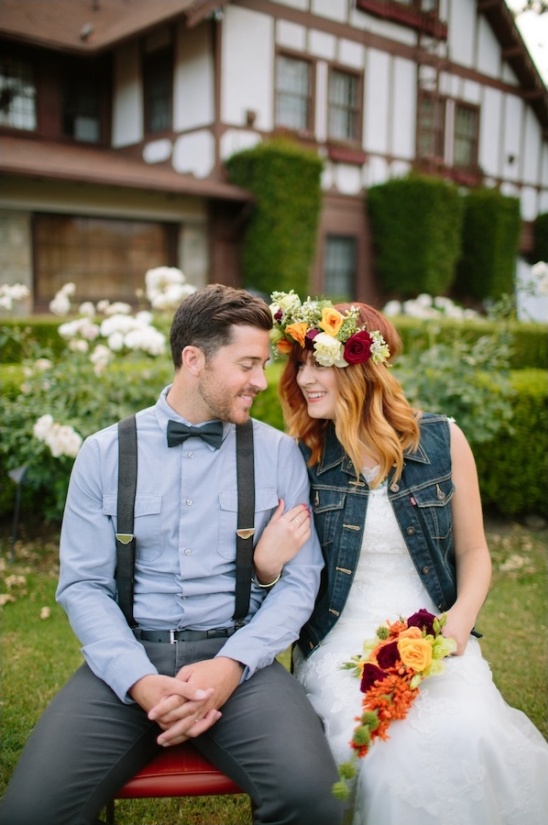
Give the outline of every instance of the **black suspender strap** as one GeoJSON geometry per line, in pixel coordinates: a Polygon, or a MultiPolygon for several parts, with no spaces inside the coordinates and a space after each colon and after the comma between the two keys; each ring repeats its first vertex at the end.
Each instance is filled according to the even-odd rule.
{"type": "Polygon", "coordinates": [[[119,422],[118,427],[119,455],[116,544],[117,554],[116,578],[118,591],[118,603],[130,627],[135,627],[136,623],[133,616],[135,549],[134,522],[134,514],[135,496],[137,481],[137,435],[135,415],[131,415],[119,422]]]}
{"type": "MultiPolygon", "coordinates": [[[[118,423],[119,455],[116,546],[117,552],[116,578],[118,591],[118,603],[129,625],[134,628],[136,624],[133,615],[135,551],[136,541],[134,534],[134,509],[137,480],[137,433],[135,415],[131,415],[118,423]]],[[[236,426],[237,483],[238,503],[236,569],[236,583],[234,620],[239,621],[246,617],[249,609],[251,582],[253,571],[255,496],[253,436],[253,425],[250,418],[245,424],[236,426]]]]}
{"type": "Polygon", "coordinates": [[[238,506],[236,568],[236,604],[233,618],[238,621],[246,618],[249,609],[251,582],[253,571],[255,496],[254,465],[253,434],[253,421],[249,419],[245,423],[236,427],[236,439],[238,506]]]}

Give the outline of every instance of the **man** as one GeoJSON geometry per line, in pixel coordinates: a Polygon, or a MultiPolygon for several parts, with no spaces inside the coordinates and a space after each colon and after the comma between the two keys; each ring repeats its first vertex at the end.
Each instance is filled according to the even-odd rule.
{"type": "Polygon", "coordinates": [[[137,628],[131,629],[120,608],[115,578],[118,465],[118,432],[115,424],[86,440],[73,467],[61,535],[61,565],[58,596],[81,643],[85,662],[50,705],[30,737],[0,809],[2,825],[91,825],[117,789],[150,760],[160,745],[168,747],[190,738],[213,763],[232,777],[252,798],[256,823],[335,825],[342,821],[342,808],[330,792],[338,773],[319,722],[298,683],[273,657],[294,641],[313,608],[323,561],[317,538],[310,525],[306,469],[293,439],[264,424],[253,420],[256,546],[247,617],[235,622],[237,498],[236,469],[236,425],[247,422],[255,394],[266,387],[264,368],[269,356],[270,310],[261,299],[223,285],[212,285],[194,293],[177,309],[170,334],[175,371],[173,384],[163,392],[155,406],[137,413],[138,463],[135,515],[136,552],[133,612],[137,628]],[[204,426],[208,432],[218,426],[221,443],[211,444],[194,431],[174,445],[180,425],[204,426]]]}

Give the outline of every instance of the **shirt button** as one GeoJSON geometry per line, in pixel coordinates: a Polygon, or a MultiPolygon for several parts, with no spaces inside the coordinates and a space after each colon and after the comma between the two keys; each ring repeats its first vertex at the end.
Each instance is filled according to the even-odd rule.
{"type": "Polygon", "coordinates": [[[185,548],[183,552],[185,553],[183,554],[187,556],[191,555],[191,551],[192,552],[190,548],[185,548]]]}
{"type": "Polygon", "coordinates": [[[194,503],[193,502],[191,499],[187,499],[186,501],[186,505],[189,506],[190,506],[194,503]]]}
{"type": "Polygon", "coordinates": [[[398,484],[396,483],[395,483],[391,485],[390,490],[393,492],[398,492],[400,488],[398,484]]]}
{"type": "Polygon", "coordinates": [[[414,535],[416,531],[414,527],[412,526],[411,526],[406,529],[406,533],[409,535],[414,535]]]}
{"type": "Polygon", "coordinates": [[[187,451],[186,456],[188,459],[192,459],[194,457],[194,453],[192,452],[188,452],[187,451]]]}

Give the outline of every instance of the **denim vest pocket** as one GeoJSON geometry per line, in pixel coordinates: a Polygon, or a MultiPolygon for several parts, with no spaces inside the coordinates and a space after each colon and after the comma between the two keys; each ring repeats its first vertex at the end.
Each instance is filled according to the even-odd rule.
{"type": "Polygon", "coordinates": [[[426,524],[426,532],[433,540],[445,542],[452,533],[452,520],[451,503],[454,492],[454,488],[450,479],[434,482],[418,490],[411,490],[411,501],[418,507],[418,512],[426,524]]]}
{"type": "Polygon", "coordinates": [[[314,517],[314,521],[321,545],[324,549],[338,537],[342,528],[342,520],[346,499],[346,493],[334,488],[327,488],[312,486],[311,500],[314,517]]]}
{"type": "MultiPolygon", "coordinates": [[[[152,561],[160,556],[162,549],[162,526],[161,511],[162,497],[155,495],[136,495],[135,502],[135,509],[134,532],[136,539],[136,558],[145,561],[152,561]]],[[[103,513],[111,518],[116,530],[117,516],[117,495],[113,494],[103,495],[103,513]]]]}

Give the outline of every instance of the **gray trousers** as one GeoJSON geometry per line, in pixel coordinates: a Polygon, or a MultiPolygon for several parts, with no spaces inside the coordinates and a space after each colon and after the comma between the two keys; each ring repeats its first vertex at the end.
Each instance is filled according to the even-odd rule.
{"type": "MultiPolygon", "coordinates": [[[[107,685],[83,665],[51,702],[30,736],[0,806],[0,822],[4,825],[97,825],[101,811],[117,790],[153,757],[160,747],[155,743],[160,730],[137,704],[123,704],[107,685]]],[[[214,764],[234,780],[253,799],[255,823],[277,825],[340,825],[344,808],[332,795],[331,786],[338,778],[336,767],[320,723],[300,685],[279,663],[274,662],[240,685],[222,708],[223,716],[212,728],[192,742],[214,764]]],[[[155,643],[144,642],[148,655],[160,673],[173,676],[187,663],[212,657],[222,647],[223,639],[214,639],[201,642],[155,643]]]]}

